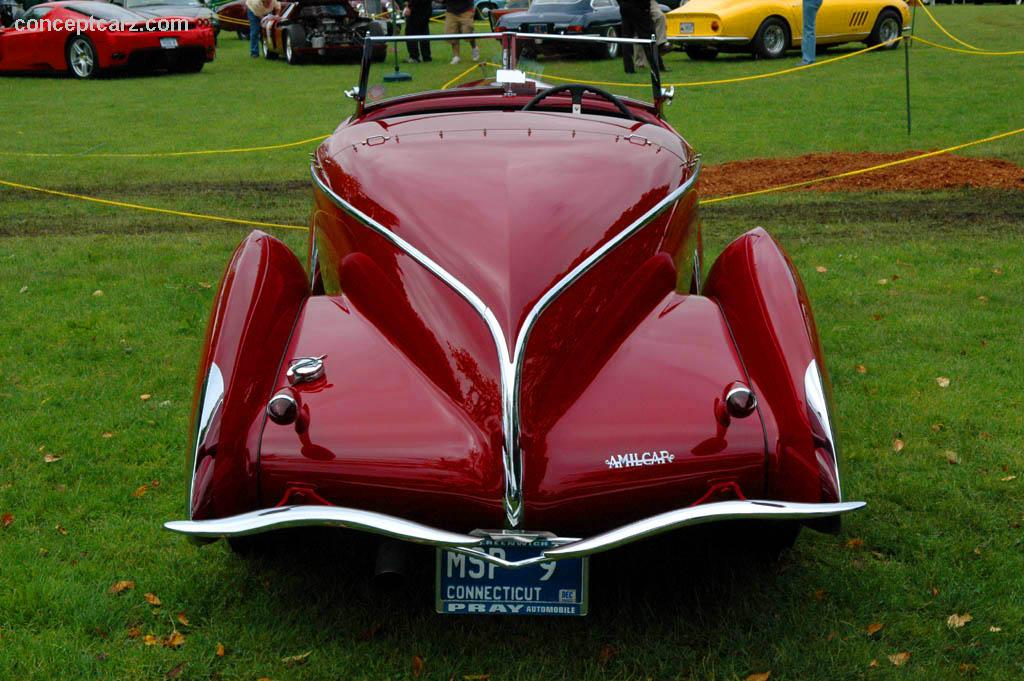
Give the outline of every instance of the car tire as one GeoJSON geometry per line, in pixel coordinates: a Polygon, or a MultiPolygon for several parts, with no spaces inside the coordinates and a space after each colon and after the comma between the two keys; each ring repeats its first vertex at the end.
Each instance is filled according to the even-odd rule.
{"type": "Polygon", "coordinates": [[[787,22],[782,18],[773,16],[764,20],[755,35],[753,42],[753,50],[756,57],[767,59],[775,59],[783,57],[791,42],[791,34],[787,22]]]}
{"type": "Polygon", "coordinates": [[[66,55],[69,73],[74,77],[80,79],[91,79],[97,77],[100,71],[96,49],[90,39],[83,35],[76,35],[66,44],[66,55]]]}
{"type": "Polygon", "coordinates": [[[261,32],[260,51],[264,59],[271,60],[276,60],[279,55],[275,52],[271,50],[267,40],[267,36],[261,32]]]}
{"type": "Polygon", "coordinates": [[[687,55],[691,60],[700,61],[707,61],[715,59],[718,56],[719,52],[717,48],[701,45],[688,45],[684,48],[687,55]]]}
{"type": "MultiPolygon", "coordinates": [[[[613,60],[620,56],[620,44],[616,43],[608,43],[600,46],[600,57],[613,60]]],[[[601,36],[608,38],[618,38],[618,30],[613,26],[609,26],[601,32],[601,36]]]]}
{"type": "Polygon", "coordinates": [[[491,11],[497,8],[495,4],[488,2],[484,2],[477,5],[475,15],[478,20],[488,20],[491,11]]]}
{"type": "Polygon", "coordinates": [[[902,33],[901,17],[897,11],[887,8],[880,12],[871,33],[865,43],[871,47],[893,40],[894,41],[882,49],[895,49],[900,42],[896,40],[902,33]]]}
{"type": "Polygon", "coordinates": [[[298,33],[293,26],[282,32],[282,52],[287,63],[291,65],[302,64],[302,58],[294,51],[295,45],[298,41],[298,33]]]}

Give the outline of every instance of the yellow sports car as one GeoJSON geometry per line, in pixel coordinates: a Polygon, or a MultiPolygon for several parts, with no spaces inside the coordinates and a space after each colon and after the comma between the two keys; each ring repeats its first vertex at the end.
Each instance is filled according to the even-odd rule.
{"type": "MultiPolygon", "coordinates": [[[[802,41],[802,4],[800,0],[692,0],[667,14],[667,32],[670,40],[683,43],[687,54],[693,59],[712,59],[720,52],[747,52],[763,58],[779,58],[789,49],[798,48],[802,41]]],[[[816,22],[816,44],[822,46],[858,41],[874,45],[892,40],[909,28],[910,16],[908,5],[902,0],[823,0],[816,22]]]]}

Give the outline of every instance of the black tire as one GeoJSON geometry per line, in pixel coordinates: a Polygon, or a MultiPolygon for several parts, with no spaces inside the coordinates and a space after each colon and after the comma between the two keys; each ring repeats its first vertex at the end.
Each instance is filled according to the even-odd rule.
{"type": "Polygon", "coordinates": [[[684,48],[687,55],[691,60],[700,61],[707,61],[715,59],[719,53],[718,49],[713,47],[701,45],[688,45],[684,48]]]}
{"type": "Polygon", "coordinates": [[[497,8],[496,5],[490,2],[482,2],[476,7],[475,18],[481,20],[488,20],[491,11],[497,8]]]}
{"type": "Polygon", "coordinates": [[[278,53],[271,50],[269,44],[268,45],[266,35],[261,32],[260,47],[260,51],[265,60],[275,60],[279,57],[278,53]]]}
{"type": "Polygon", "coordinates": [[[67,43],[65,54],[70,75],[79,79],[91,79],[97,77],[100,71],[96,49],[90,39],[83,35],[75,35],[67,43]]]}
{"type": "Polygon", "coordinates": [[[282,50],[284,57],[288,64],[293,65],[301,64],[303,60],[301,56],[294,51],[295,46],[303,44],[304,40],[304,32],[302,28],[298,26],[291,26],[282,32],[282,50]]]}
{"type": "Polygon", "coordinates": [[[791,44],[791,34],[787,22],[782,18],[773,16],[764,20],[755,35],[753,42],[753,51],[756,57],[766,59],[776,59],[782,57],[791,44]]]}
{"type": "Polygon", "coordinates": [[[793,547],[802,528],[801,524],[796,521],[777,521],[749,522],[735,528],[735,533],[731,539],[735,547],[741,551],[770,560],[778,560],[781,555],[793,547]]]}
{"type": "MultiPolygon", "coordinates": [[[[616,43],[609,43],[598,46],[598,57],[613,60],[619,58],[620,54],[620,44],[616,43]]],[[[613,26],[608,26],[600,32],[602,36],[608,38],[618,38],[618,30],[613,26]]]]}
{"type": "Polygon", "coordinates": [[[871,33],[865,42],[869,46],[875,46],[893,39],[893,41],[883,49],[895,49],[900,42],[896,40],[902,33],[902,20],[900,14],[891,8],[886,8],[880,12],[871,33]]]}

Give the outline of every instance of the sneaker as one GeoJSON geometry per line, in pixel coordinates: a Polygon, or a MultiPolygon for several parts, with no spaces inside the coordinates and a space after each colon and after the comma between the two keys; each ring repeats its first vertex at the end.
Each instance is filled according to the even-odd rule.
{"type": "Polygon", "coordinates": [[[411,64],[420,63],[420,59],[412,57],[410,57],[405,60],[406,63],[411,64]]]}
{"type": "Polygon", "coordinates": [[[472,61],[476,62],[479,61],[480,57],[479,48],[475,47],[471,50],[472,61]]]}
{"type": "Polygon", "coordinates": [[[451,61],[450,64],[454,65],[458,64],[462,61],[461,60],[459,56],[453,56],[451,61]]]}

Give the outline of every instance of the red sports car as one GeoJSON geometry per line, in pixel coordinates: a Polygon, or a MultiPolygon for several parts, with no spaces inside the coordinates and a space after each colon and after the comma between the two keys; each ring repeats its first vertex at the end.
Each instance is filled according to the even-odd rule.
{"type": "Polygon", "coordinates": [[[236,249],[216,294],[198,374],[190,464],[189,520],[166,523],[169,529],[200,539],[229,538],[234,544],[270,530],[308,525],[346,528],[437,547],[437,607],[445,613],[582,614],[586,612],[587,557],[665,532],[719,521],[743,521],[757,527],[750,541],[777,549],[792,543],[801,525],[838,532],[840,515],[864,505],[842,500],[827,373],[817,332],[801,279],[778,243],[760,227],[739,237],[706,269],[696,188],[701,158],[660,114],[668,96],[652,74],[653,105],[582,85],[544,86],[514,69],[516,33],[477,35],[502,38],[506,63],[496,81],[366,103],[367,71],[354,91],[358,108],[313,155],[311,169],[314,198],[306,265],[277,238],[255,231],[236,249]]]}
{"type": "Polygon", "coordinates": [[[92,78],[107,70],[127,68],[162,69],[178,72],[199,72],[215,55],[214,33],[209,20],[181,17],[147,18],[112,4],[82,0],[45,3],[33,6],[13,26],[0,28],[0,72],[65,71],[78,78],[92,78]]]}
{"type": "MultiPolygon", "coordinates": [[[[345,0],[295,0],[282,2],[280,11],[267,14],[261,21],[261,51],[265,58],[272,60],[282,55],[289,64],[298,64],[315,57],[357,56],[362,52],[364,39],[368,36],[382,36],[387,35],[389,25],[368,15],[362,3],[356,3],[345,0]]],[[[372,55],[375,61],[382,61],[386,56],[386,44],[375,45],[372,55]]]]}

